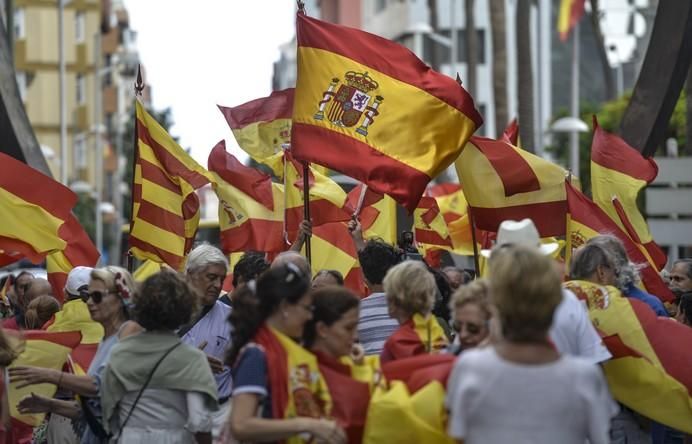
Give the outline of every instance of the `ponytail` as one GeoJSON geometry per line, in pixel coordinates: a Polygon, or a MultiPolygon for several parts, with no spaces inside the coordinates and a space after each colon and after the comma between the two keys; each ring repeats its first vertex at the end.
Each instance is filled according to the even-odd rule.
{"type": "Polygon", "coordinates": [[[285,300],[289,304],[296,304],[310,289],[310,279],[297,266],[291,263],[271,268],[260,276],[255,285],[251,282],[236,289],[233,299],[233,308],[229,317],[232,328],[231,338],[232,344],[227,357],[227,363],[233,367],[243,347],[249,343],[266,320],[278,310],[281,302],[285,300]],[[252,290],[256,286],[256,292],[252,290]]]}

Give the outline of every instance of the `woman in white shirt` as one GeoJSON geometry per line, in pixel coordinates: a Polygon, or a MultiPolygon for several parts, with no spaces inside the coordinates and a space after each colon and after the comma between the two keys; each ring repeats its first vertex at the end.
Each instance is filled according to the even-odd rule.
{"type": "Polygon", "coordinates": [[[604,377],[597,366],[578,358],[560,355],[548,338],[554,311],[562,299],[560,280],[551,259],[529,248],[514,246],[494,251],[490,263],[491,301],[495,307],[502,330],[502,337],[490,347],[473,349],[462,353],[454,366],[448,385],[449,433],[452,437],[467,444],[483,443],[582,444],[588,439],[591,444],[607,444],[613,406],[604,377]]]}

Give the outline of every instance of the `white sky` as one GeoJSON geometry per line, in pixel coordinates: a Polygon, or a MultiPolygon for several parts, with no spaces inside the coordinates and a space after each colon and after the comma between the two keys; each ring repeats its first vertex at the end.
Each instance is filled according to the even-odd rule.
{"type": "Polygon", "coordinates": [[[152,87],[153,103],[156,109],[172,107],[174,123],[171,134],[179,137],[182,148],[192,148],[192,156],[206,168],[208,153],[219,140],[226,139],[228,149],[241,159],[247,158],[238,147],[227,124],[216,105],[234,106],[270,94],[273,63],[279,56],[278,46],[291,39],[294,33],[295,0],[124,0],[130,15],[130,26],[137,34],[137,47],[147,75],[146,83],[152,87]]]}

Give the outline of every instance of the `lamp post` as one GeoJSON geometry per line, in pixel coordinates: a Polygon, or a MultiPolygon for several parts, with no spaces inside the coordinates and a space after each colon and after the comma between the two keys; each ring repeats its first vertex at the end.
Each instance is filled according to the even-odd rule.
{"type": "Polygon", "coordinates": [[[570,116],[561,118],[555,121],[551,127],[551,131],[554,133],[567,133],[570,135],[569,156],[569,167],[573,175],[577,177],[579,176],[580,159],[579,158],[579,133],[585,132],[589,131],[588,125],[583,121],[577,117],[570,116]]]}

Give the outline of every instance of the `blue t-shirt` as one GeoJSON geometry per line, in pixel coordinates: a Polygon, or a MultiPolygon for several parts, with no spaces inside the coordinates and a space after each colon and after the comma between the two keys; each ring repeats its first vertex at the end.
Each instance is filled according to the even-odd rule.
{"type": "Polygon", "coordinates": [[[636,299],[641,301],[645,303],[651,307],[658,316],[668,317],[669,315],[663,304],[657,297],[643,291],[634,285],[635,284],[630,283],[627,287],[624,295],[627,297],[636,299]]]}
{"type": "Polygon", "coordinates": [[[260,398],[260,405],[263,418],[272,419],[271,393],[268,384],[267,363],[266,356],[263,350],[255,344],[248,344],[241,353],[232,371],[232,375],[234,383],[232,392],[232,396],[239,394],[246,393],[257,394],[260,398]]]}

